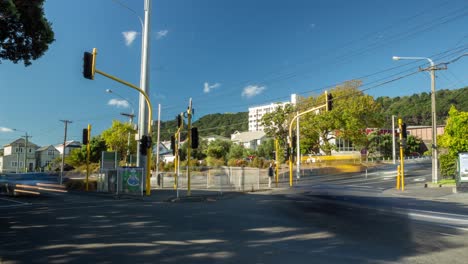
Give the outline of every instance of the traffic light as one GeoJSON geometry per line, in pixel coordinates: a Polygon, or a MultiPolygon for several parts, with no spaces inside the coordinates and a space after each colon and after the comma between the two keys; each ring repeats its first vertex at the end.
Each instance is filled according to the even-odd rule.
{"type": "Polygon", "coordinates": [[[151,150],[153,142],[152,143],[152,138],[151,136],[147,136],[146,147],[146,148],[151,150]]]}
{"type": "Polygon", "coordinates": [[[175,155],[175,136],[173,135],[171,135],[171,140],[170,147],[172,151],[172,154],[175,155]]]}
{"type": "Polygon", "coordinates": [[[84,78],[92,80],[94,79],[95,71],[96,50],[95,48],[94,48],[92,53],[88,52],[84,52],[83,61],[83,74],[84,78]]]}
{"type": "Polygon", "coordinates": [[[290,154],[290,149],[291,151],[290,147],[286,147],[288,148],[284,149],[284,156],[285,160],[289,160],[290,154]]]}
{"type": "Polygon", "coordinates": [[[139,147],[140,147],[139,151],[140,149],[140,154],[144,156],[148,155],[147,154],[148,137],[145,135],[144,134],[140,140],[139,147]]]}
{"type": "Polygon", "coordinates": [[[199,140],[198,131],[197,127],[192,127],[191,130],[191,148],[194,149],[198,148],[199,144],[199,140]]]}
{"type": "Polygon", "coordinates": [[[401,127],[402,138],[407,139],[407,132],[406,127],[407,127],[406,123],[403,123],[401,127]]]}
{"type": "Polygon", "coordinates": [[[88,129],[83,129],[82,138],[83,145],[87,145],[89,143],[88,140],[88,129]]]}
{"type": "Polygon", "coordinates": [[[177,122],[177,126],[179,129],[182,125],[182,119],[181,115],[177,115],[176,118],[177,122]]]}
{"type": "Polygon", "coordinates": [[[296,150],[297,141],[297,137],[298,136],[294,135],[292,137],[292,152],[294,153],[296,150]]]}
{"type": "Polygon", "coordinates": [[[331,93],[327,93],[326,96],[326,110],[328,111],[332,111],[333,105],[333,97],[331,93]]]}

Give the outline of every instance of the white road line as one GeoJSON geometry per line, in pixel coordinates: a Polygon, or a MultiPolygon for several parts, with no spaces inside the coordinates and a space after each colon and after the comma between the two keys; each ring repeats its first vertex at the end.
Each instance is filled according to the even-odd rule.
{"type": "Polygon", "coordinates": [[[12,202],[25,205],[28,205],[29,203],[22,202],[10,199],[4,198],[0,198],[0,200],[9,201],[7,202],[12,202]]]}

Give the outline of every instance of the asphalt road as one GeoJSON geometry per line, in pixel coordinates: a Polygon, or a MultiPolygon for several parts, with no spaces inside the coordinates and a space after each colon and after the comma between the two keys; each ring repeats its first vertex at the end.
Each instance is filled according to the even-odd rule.
{"type": "Polygon", "coordinates": [[[465,225],[468,210],[466,205],[435,201],[424,201],[401,197],[386,197],[377,189],[365,187],[370,185],[357,179],[350,184],[333,184],[317,182],[271,193],[231,194],[201,202],[185,202],[173,203],[156,200],[113,199],[105,197],[70,194],[54,194],[49,196],[29,198],[0,198],[0,263],[465,263],[468,258],[468,230],[465,225]]]}

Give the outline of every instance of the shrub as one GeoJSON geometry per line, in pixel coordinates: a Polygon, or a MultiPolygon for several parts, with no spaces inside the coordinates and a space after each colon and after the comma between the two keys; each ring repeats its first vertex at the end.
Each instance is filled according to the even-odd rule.
{"type": "Polygon", "coordinates": [[[442,178],[454,178],[456,174],[456,169],[457,167],[456,162],[456,158],[449,154],[442,154],[439,156],[440,166],[440,171],[442,178]]]}

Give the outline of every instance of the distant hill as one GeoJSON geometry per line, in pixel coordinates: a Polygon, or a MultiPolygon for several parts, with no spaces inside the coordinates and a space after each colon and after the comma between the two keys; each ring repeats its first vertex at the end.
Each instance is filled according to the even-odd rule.
{"type": "MultiPolygon", "coordinates": [[[[202,117],[193,123],[193,126],[197,127],[199,131],[199,136],[218,135],[224,136],[230,138],[230,135],[237,130],[240,131],[248,131],[248,112],[239,112],[237,113],[228,113],[222,114],[218,113],[214,114],[209,114],[202,117]]],[[[168,121],[161,121],[161,140],[170,140],[170,136],[174,134],[176,130],[176,120],[172,120],[168,121]]],[[[186,136],[182,136],[183,138],[186,136]]]]}
{"type": "MultiPolygon", "coordinates": [[[[430,93],[423,92],[425,93],[415,94],[410,96],[396,97],[392,98],[385,96],[376,98],[376,101],[382,104],[384,116],[390,117],[392,115],[400,116],[409,125],[431,125],[431,97],[430,93]]],[[[468,112],[468,87],[454,90],[442,90],[436,91],[436,102],[437,124],[445,124],[445,120],[447,119],[449,108],[453,105],[459,110],[468,112]]]]}

